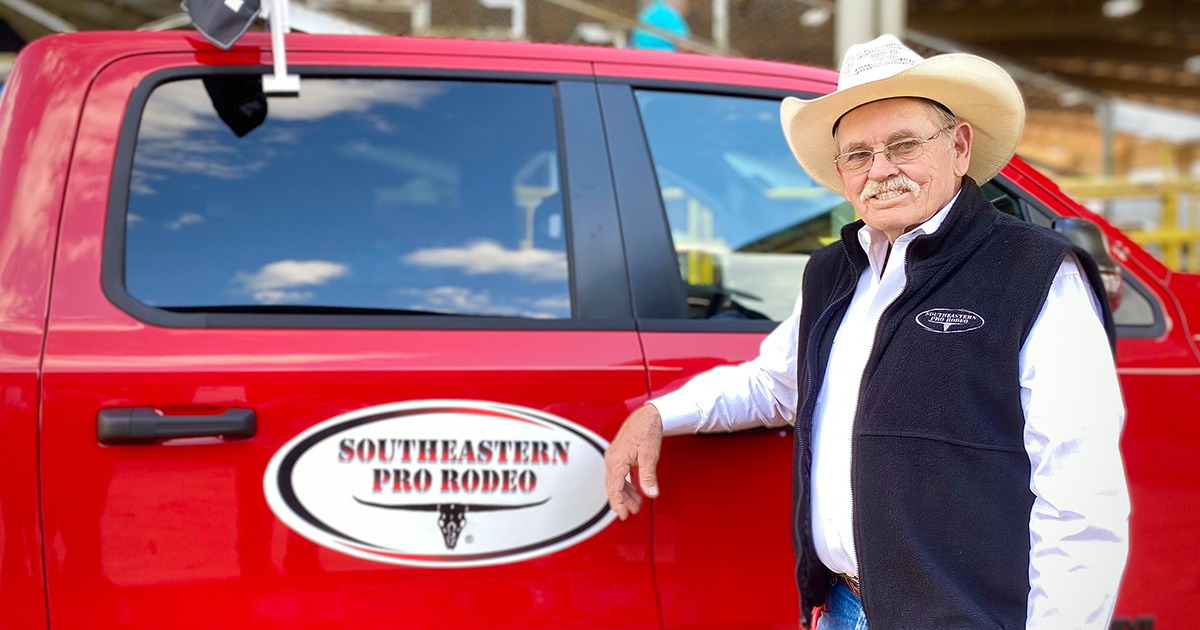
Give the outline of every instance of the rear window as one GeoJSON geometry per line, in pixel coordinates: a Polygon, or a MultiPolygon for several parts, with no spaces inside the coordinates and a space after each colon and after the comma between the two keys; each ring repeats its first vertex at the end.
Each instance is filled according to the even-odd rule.
{"type": "Polygon", "coordinates": [[[179,312],[339,312],[468,315],[550,319],[571,317],[571,299],[553,86],[541,84],[442,80],[305,78],[300,97],[262,97],[258,76],[220,76],[164,82],[151,92],[142,114],[133,157],[125,227],[124,285],[130,296],[146,305],[179,312]]]}

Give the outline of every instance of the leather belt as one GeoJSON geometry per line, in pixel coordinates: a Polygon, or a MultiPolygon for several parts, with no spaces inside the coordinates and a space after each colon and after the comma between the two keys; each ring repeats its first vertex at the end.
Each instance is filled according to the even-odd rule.
{"type": "Polygon", "coordinates": [[[837,574],[837,580],[847,586],[854,594],[857,597],[861,600],[860,583],[858,577],[852,576],[845,574],[837,574]]]}

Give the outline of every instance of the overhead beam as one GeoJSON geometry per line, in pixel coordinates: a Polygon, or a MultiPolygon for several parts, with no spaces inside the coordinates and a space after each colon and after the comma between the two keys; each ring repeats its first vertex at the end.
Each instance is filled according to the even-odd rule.
{"type": "Polygon", "coordinates": [[[1148,95],[1143,93],[1133,92],[1115,92],[1114,95],[1123,98],[1134,101],[1143,102],[1193,112],[1200,113],[1200,103],[1193,97],[1179,97],[1168,95],[1148,95]]]}
{"type": "Polygon", "coordinates": [[[1050,38],[1029,38],[1006,40],[1003,46],[1009,50],[1006,54],[1024,59],[1082,57],[1091,60],[1110,60],[1115,62],[1181,65],[1185,59],[1200,51],[1193,52],[1173,47],[1163,47],[1131,42],[1126,42],[1092,36],[1085,38],[1065,39],[1060,37],[1050,38]]]}
{"type": "Polygon", "coordinates": [[[1134,28],[1150,30],[1166,29],[1183,37],[1200,33],[1200,26],[1194,15],[1174,10],[1173,5],[1190,3],[1147,2],[1141,11],[1123,19],[1108,19],[1101,12],[1100,3],[1052,2],[1001,2],[972,2],[969,7],[959,3],[942,9],[927,2],[916,2],[910,14],[910,26],[943,33],[949,36],[993,47],[995,42],[1026,38],[1071,39],[1077,36],[1093,36],[1097,33],[1113,33],[1120,29],[1134,28]]]}
{"type": "Polygon", "coordinates": [[[1117,78],[1102,78],[1080,75],[1072,78],[1088,85],[1107,92],[1118,93],[1131,93],[1154,94],[1186,98],[1190,100],[1196,100],[1197,88],[1180,86],[1168,84],[1151,83],[1133,80],[1124,80],[1117,78]]]}
{"type": "Polygon", "coordinates": [[[27,0],[0,0],[0,4],[7,7],[53,32],[62,33],[77,32],[78,28],[69,22],[27,0]]]}
{"type": "Polygon", "coordinates": [[[292,3],[289,9],[289,24],[295,30],[308,33],[359,35],[380,35],[384,33],[375,27],[345,18],[330,12],[313,9],[303,5],[292,3]]]}
{"type": "Polygon", "coordinates": [[[135,30],[144,31],[163,31],[170,30],[187,26],[191,24],[192,20],[189,14],[185,12],[181,12],[151,21],[140,26],[135,30]]]}

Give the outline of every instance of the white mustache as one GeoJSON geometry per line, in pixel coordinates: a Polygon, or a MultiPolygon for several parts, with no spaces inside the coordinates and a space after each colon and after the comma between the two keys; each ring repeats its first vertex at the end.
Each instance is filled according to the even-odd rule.
{"type": "Polygon", "coordinates": [[[903,174],[899,174],[882,181],[868,180],[863,190],[860,195],[860,201],[865,201],[872,197],[882,194],[892,192],[911,192],[915,197],[919,197],[920,193],[920,185],[915,182],[903,174]]]}

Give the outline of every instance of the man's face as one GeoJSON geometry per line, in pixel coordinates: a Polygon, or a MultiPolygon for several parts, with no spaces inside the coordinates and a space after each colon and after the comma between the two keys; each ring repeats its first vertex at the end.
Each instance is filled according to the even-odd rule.
{"type": "MultiPolygon", "coordinates": [[[[876,154],[869,169],[856,173],[839,172],[844,188],[844,195],[867,225],[883,231],[891,241],[930,218],[954,196],[969,165],[972,131],[969,123],[961,122],[922,146],[924,151],[914,160],[899,165],[892,164],[883,153],[876,154]]],[[[905,139],[926,139],[939,132],[941,122],[927,102],[909,98],[897,98],[872,102],[858,107],[842,117],[836,136],[839,153],[862,150],[879,151],[886,145],[905,139]]]]}

